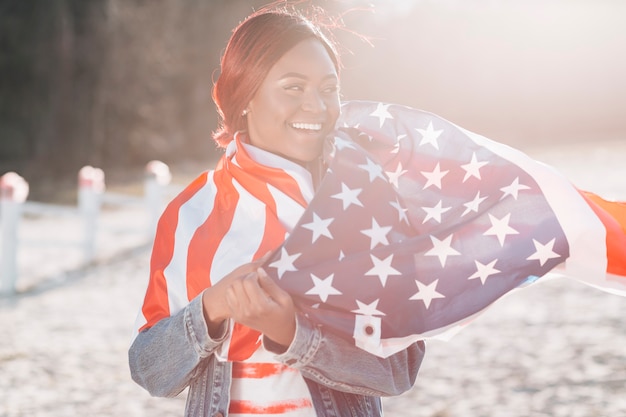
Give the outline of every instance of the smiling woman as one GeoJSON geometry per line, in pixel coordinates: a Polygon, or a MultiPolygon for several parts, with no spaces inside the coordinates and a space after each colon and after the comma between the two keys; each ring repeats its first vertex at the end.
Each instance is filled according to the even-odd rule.
{"type": "Polygon", "coordinates": [[[222,57],[220,74],[212,93],[222,122],[213,139],[226,151],[215,169],[202,174],[168,205],[160,220],[153,248],[150,279],[129,357],[132,378],[155,396],[172,396],[189,387],[186,416],[253,416],[264,415],[299,416],[381,416],[381,396],[402,394],[413,385],[424,354],[424,343],[418,342],[387,358],[378,358],[313,322],[297,309],[290,295],[269,277],[262,265],[293,229],[315,193],[321,175],[326,169],[322,153],[339,115],[339,60],[335,47],[319,26],[290,7],[266,7],[247,18],[235,29],[222,57]]]}

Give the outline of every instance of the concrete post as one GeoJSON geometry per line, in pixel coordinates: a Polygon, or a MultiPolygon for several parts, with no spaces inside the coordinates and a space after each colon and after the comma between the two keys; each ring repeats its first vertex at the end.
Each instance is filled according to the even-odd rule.
{"type": "Polygon", "coordinates": [[[20,176],[14,172],[9,172],[0,177],[0,214],[1,240],[0,275],[0,295],[11,295],[15,294],[18,275],[18,263],[17,261],[19,238],[18,230],[21,217],[22,206],[28,196],[29,188],[28,183],[20,176]]]}
{"type": "Polygon", "coordinates": [[[88,263],[94,260],[95,256],[98,218],[102,202],[102,197],[105,187],[104,173],[101,169],[90,166],[85,166],[79,171],[78,178],[78,208],[83,220],[83,246],[84,260],[88,263]]]}
{"type": "Polygon", "coordinates": [[[146,208],[149,214],[149,220],[147,232],[149,238],[153,238],[155,233],[158,220],[162,213],[166,202],[164,192],[166,187],[171,181],[171,174],[168,165],[160,161],[154,160],[148,163],[145,169],[144,192],[144,196],[146,208]]]}

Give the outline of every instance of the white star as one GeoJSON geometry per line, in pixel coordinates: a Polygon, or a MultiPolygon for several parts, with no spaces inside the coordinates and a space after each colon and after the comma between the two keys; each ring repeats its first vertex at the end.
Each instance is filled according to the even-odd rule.
{"type": "Polygon", "coordinates": [[[389,106],[390,108],[390,104],[388,104],[378,103],[377,106],[376,110],[370,114],[370,116],[374,116],[379,118],[379,127],[383,128],[382,127],[386,119],[393,119],[393,117],[388,111],[389,106]]]}
{"type": "Polygon", "coordinates": [[[451,209],[451,207],[447,207],[443,208],[441,199],[436,206],[432,207],[420,207],[427,213],[422,223],[422,224],[426,223],[430,219],[434,219],[437,223],[441,223],[441,215],[451,209]]]}
{"type": "Polygon", "coordinates": [[[398,199],[396,197],[396,200],[392,202],[388,203],[398,211],[399,221],[404,221],[408,224],[408,218],[406,213],[408,210],[408,208],[404,208],[400,203],[398,199]]]}
{"type": "Polygon", "coordinates": [[[433,244],[433,248],[424,254],[426,256],[437,256],[443,268],[448,256],[460,255],[460,253],[451,247],[452,234],[443,240],[440,240],[435,237],[431,235],[430,237],[433,244]]]}
{"type": "Polygon", "coordinates": [[[369,316],[384,315],[386,314],[378,310],[377,309],[377,305],[380,299],[375,299],[371,304],[366,304],[358,300],[356,302],[359,308],[350,312],[354,313],[369,316]]]}
{"type": "Polygon", "coordinates": [[[329,275],[326,279],[321,279],[312,274],[311,273],[311,277],[315,286],[304,294],[311,295],[319,295],[322,302],[326,302],[330,294],[331,295],[341,295],[342,293],[332,286],[332,282],[334,278],[334,274],[329,275]]]}
{"type": "Polygon", "coordinates": [[[331,239],[334,239],[328,228],[331,223],[333,222],[334,218],[322,219],[315,213],[313,213],[313,222],[301,225],[302,227],[308,229],[312,231],[312,243],[315,243],[318,238],[323,235],[331,239]]]}
{"type": "Polygon", "coordinates": [[[467,164],[461,165],[461,166],[466,172],[466,173],[462,182],[465,182],[469,178],[473,176],[480,180],[481,178],[479,169],[488,164],[488,162],[478,162],[476,158],[476,154],[477,153],[473,152],[471,161],[467,164]]]}
{"type": "Polygon", "coordinates": [[[341,249],[340,252],[338,259],[340,261],[345,258],[345,255],[341,249]]]}
{"type": "Polygon", "coordinates": [[[483,201],[487,199],[487,197],[481,197],[480,195],[480,191],[478,191],[476,195],[472,201],[467,203],[462,204],[466,207],[466,209],[461,216],[462,217],[471,211],[478,212],[479,206],[483,201]]]}
{"type": "Polygon", "coordinates": [[[295,261],[301,254],[299,253],[292,255],[288,254],[285,248],[281,248],[281,258],[278,260],[273,262],[269,266],[277,269],[278,278],[281,279],[284,273],[288,271],[291,272],[298,270],[293,265],[295,261]]]}
{"type": "Polygon", "coordinates": [[[351,189],[343,183],[341,184],[342,190],[340,193],[333,195],[330,197],[342,200],[343,206],[343,210],[345,210],[352,204],[354,204],[363,207],[363,205],[357,197],[363,189],[351,189]]]}
{"type": "Polygon", "coordinates": [[[438,283],[438,279],[427,285],[426,285],[417,280],[415,280],[418,288],[418,292],[412,296],[411,296],[409,300],[420,300],[424,302],[426,308],[428,309],[432,300],[439,298],[445,298],[444,295],[436,291],[436,287],[438,283]]]}
{"type": "Polygon", "coordinates": [[[501,272],[500,270],[493,268],[497,260],[497,259],[485,265],[475,260],[476,268],[477,266],[477,271],[471,276],[467,279],[474,279],[479,278],[482,284],[485,284],[487,278],[491,275],[501,272]]]}
{"type": "Polygon", "coordinates": [[[397,188],[399,188],[398,180],[401,175],[405,174],[408,170],[404,170],[403,171],[401,161],[397,166],[396,170],[394,172],[388,171],[385,172],[388,178],[390,183],[391,183],[397,188]]]}
{"type": "Polygon", "coordinates": [[[370,255],[372,261],[375,266],[364,275],[377,275],[379,278],[383,287],[386,285],[387,278],[391,275],[400,275],[402,274],[390,265],[393,259],[393,255],[388,256],[387,258],[383,260],[379,259],[372,255],[370,255]]]}
{"type": "Polygon", "coordinates": [[[428,180],[423,188],[424,189],[428,188],[429,186],[434,185],[441,190],[441,179],[450,171],[441,171],[439,162],[435,168],[432,172],[421,171],[422,175],[424,175],[428,180]]]}
{"type": "Polygon", "coordinates": [[[539,260],[541,266],[543,266],[547,260],[560,257],[560,255],[554,252],[553,249],[555,242],[555,237],[551,241],[544,245],[537,241],[538,240],[532,239],[536,250],[537,251],[527,258],[527,260],[539,260]]]}
{"type": "Polygon", "coordinates": [[[437,149],[439,149],[437,140],[443,131],[444,130],[434,130],[432,123],[430,120],[427,129],[415,129],[422,135],[422,139],[419,145],[430,144],[437,149]]]}
{"type": "Polygon", "coordinates": [[[489,215],[490,220],[492,225],[483,235],[494,235],[498,237],[498,240],[502,247],[507,235],[519,234],[519,232],[509,226],[510,213],[501,219],[497,219],[497,218],[490,214],[489,215]]]}
{"type": "Polygon", "coordinates": [[[361,230],[361,233],[371,238],[370,249],[372,249],[378,245],[379,243],[385,245],[389,244],[388,240],[386,236],[392,228],[391,226],[385,227],[380,227],[374,218],[372,218],[372,225],[371,229],[361,230]]]}
{"type": "Polygon", "coordinates": [[[341,150],[346,148],[355,149],[355,148],[354,144],[350,141],[343,138],[339,136],[335,136],[334,139],[334,145],[337,150],[341,150]]]}
{"type": "Polygon", "coordinates": [[[510,185],[505,187],[501,188],[501,191],[503,191],[503,196],[502,194],[501,200],[505,198],[507,195],[511,195],[516,201],[518,197],[518,192],[521,190],[525,190],[530,189],[530,187],[519,183],[519,177],[517,177],[510,185]]]}
{"type": "Polygon", "coordinates": [[[358,165],[358,167],[363,169],[368,172],[369,176],[369,181],[372,182],[377,178],[386,179],[383,173],[382,167],[378,164],[372,161],[367,157],[367,164],[358,165]]]}

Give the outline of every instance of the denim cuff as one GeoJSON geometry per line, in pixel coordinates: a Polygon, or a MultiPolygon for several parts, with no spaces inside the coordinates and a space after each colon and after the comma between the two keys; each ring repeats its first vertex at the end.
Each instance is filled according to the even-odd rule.
{"type": "Polygon", "coordinates": [[[219,335],[213,338],[209,335],[208,328],[205,318],[203,309],[202,292],[192,300],[185,310],[185,324],[192,342],[198,354],[202,357],[206,357],[210,355],[228,338],[230,328],[228,320],[224,320],[219,329],[219,335]]]}
{"type": "Polygon", "coordinates": [[[296,313],[296,331],[291,344],[286,350],[284,346],[278,344],[263,336],[263,345],[269,351],[276,354],[275,358],[282,363],[294,368],[298,369],[306,366],[315,355],[321,344],[322,335],[320,329],[314,325],[306,316],[301,313],[296,313]]]}

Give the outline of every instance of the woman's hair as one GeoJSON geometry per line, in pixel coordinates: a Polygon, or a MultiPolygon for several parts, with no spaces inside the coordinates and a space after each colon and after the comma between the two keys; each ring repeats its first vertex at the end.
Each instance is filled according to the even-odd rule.
{"type": "Polygon", "coordinates": [[[218,130],[212,134],[219,147],[225,147],[233,138],[234,133],[247,128],[246,120],[242,113],[272,67],[284,54],[301,41],[310,38],[318,39],[325,47],[338,73],[340,68],[339,57],[334,43],[328,35],[321,30],[324,25],[306,17],[294,8],[270,6],[259,10],[249,16],[235,28],[221,59],[221,70],[218,78],[214,85],[212,95],[220,118],[218,130]]]}

